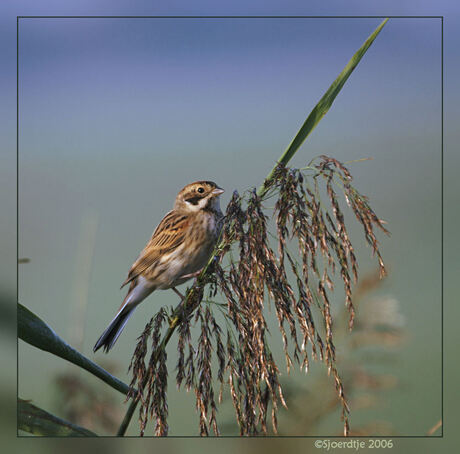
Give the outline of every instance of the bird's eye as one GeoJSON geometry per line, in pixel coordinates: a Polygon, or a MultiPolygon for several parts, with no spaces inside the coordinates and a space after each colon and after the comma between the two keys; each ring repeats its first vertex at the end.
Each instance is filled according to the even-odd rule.
{"type": "Polygon", "coordinates": [[[197,189],[198,193],[204,193],[204,188],[202,187],[200,187],[197,189]]]}

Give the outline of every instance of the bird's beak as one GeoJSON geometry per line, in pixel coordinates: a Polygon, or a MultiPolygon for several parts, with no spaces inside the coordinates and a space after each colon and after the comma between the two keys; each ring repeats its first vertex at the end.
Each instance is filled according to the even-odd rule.
{"type": "Polygon", "coordinates": [[[223,188],[218,187],[212,191],[212,194],[216,196],[217,196],[225,192],[223,188]]]}

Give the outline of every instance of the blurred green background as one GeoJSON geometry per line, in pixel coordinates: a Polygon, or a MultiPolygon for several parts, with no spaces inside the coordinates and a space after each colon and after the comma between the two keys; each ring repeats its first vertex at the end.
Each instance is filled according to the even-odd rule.
{"type": "MultiPolygon", "coordinates": [[[[19,26],[19,125],[19,256],[31,259],[19,269],[19,301],[49,323],[66,340],[102,364],[109,360],[123,381],[136,338],[159,304],[172,305],[178,298],[171,292],[156,292],[136,313],[110,355],[92,354],[94,342],[113,316],[123,296],[118,288],[131,264],[183,185],[198,179],[212,179],[227,190],[224,206],[234,188],[241,190],[260,183],[308,113],[357,48],[381,21],[374,19],[21,19],[19,26]]],[[[369,196],[376,212],[388,222],[393,237],[381,241],[390,276],[379,289],[378,298],[393,301],[397,327],[404,327],[407,339],[389,365],[378,364],[398,381],[398,386],[379,395],[380,403],[364,414],[352,413],[352,423],[363,424],[374,418],[389,426],[369,432],[382,434],[423,435],[441,418],[440,319],[440,195],[441,91],[440,54],[441,24],[439,19],[395,19],[389,22],[349,81],[333,108],[292,162],[300,167],[312,157],[324,153],[343,161],[371,157],[375,159],[351,165],[357,187],[369,196]],[[423,366],[431,373],[419,375],[423,366]]],[[[19,395],[57,414],[62,405],[56,402],[55,376],[68,368],[64,362],[19,343],[19,395]]],[[[194,435],[197,430],[193,398],[169,385],[170,435],[194,435]]],[[[363,276],[376,268],[351,216],[363,276]]],[[[320,435],[340,434],[340,419],[330,417],[320,425],[320,435]]],[[[299,373],[291,376],[300,393],[307,392],[309,378],[299,373]]],[[[372,367],[378,353],[370,348],[367,354],[372,367]]],[[[221,418],[231,420],[231,408],[223,407],[221,418]]],[[[172,368],[176,361],[173,345],[168,355],[172,368]]],[[[294,435],[309,434],[309,428],[299,426],[294,435]]],[[[338,292],[334,306],[340,309],[343,300],[338,292]]],[[[138,433],[133,423],[129,434],[138,433]]]]}
{"type": "MultiPolygon", "coordinates": [[[[43,318],[63,336],[92,358],[91,348],[100,331],[111,318],[123,295],[117,287],[163,213],[170,208],[177,188],[196,178],[213,178],[229,191],[258,184],[301,124],[306,115],[361,42],[380,21],[373,19],[348,20],[304,19],[291,22],[270,20],[256,25],[248,21],[165,24],[141,22],[51,21],[21,22],[20,111],[20,256],[31,258],[30,263],[20,265],[19,300],[43,318]]],[[[390,277],[369,298],[395,299],[407,336],[384,371],[397,378],[397,388],[377,393],[380,402],[376,409],[352,413],[351,424],[377,419],[391,423],[393,433],[422,436],[440,417],[440,288],[440,22],[433,19],[397,19],[390,21],[351,78],[331,110],[293,162],[298,166],[314,155],[325,153],[344,161],[371,156],[374,160],[351,166],[358,189],[370,196],[375,211],[388,222],[393,237],[382,241],[383,255],[390,269],[390,277]]],[[[71,366],[21,343],[19,347],[19,395],[59,415],[54,392],[56,374],[71,371],[71,366]]],[[[107,358],[123,380],[136,337],[158,301],[172,305],[176,299],[166,291],[152,296],[131,320],[115,351],[107,358]]],[[[196,434],[193,398],[170,393],[171,433],[196,434]]],[[[359,248],[362,276],[375,269],[367,248],[359,248]]],[[[336,414],[323,424],[322,435],[335,434],[342,428],[336,414]]],[[[200,440],[161,445],[176,450],[189,448],[200,440]]],[[[314,376],[291,377],[307,389],[314,376]]],[[[292,449],[311,445],[304,440],[292,440],[292,449]]],[[[218,446],[235,448],[236,440],[224,440],[218,446]]],[[[317,375],[326,377],[321,366],[317,375]]],[[[334,305],[342,305],[339,294],[334,305]]],[[[118,405],[121,397],[113,392],[118,405]]]]}

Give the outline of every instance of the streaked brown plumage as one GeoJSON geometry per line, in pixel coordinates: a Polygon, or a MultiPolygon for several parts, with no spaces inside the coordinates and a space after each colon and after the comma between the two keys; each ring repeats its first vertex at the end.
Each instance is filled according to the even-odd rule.
{"type": "Polygon", "coordinates": [[[186,186],[178,193],[173,210],[167,213],[154,232],[151,238],[131,268],[122,287],[130,283],[128,292],[117,314],[94,346],[94,352],[103,347],[106,352],[111,349],[134,310],[150,293],[157,289],[169,289],[181,284],[198,273],[208,261],[219,235],[223,217],[220,207],[219,198],[224,191],[211,181],[197,181],[186,186]]]}

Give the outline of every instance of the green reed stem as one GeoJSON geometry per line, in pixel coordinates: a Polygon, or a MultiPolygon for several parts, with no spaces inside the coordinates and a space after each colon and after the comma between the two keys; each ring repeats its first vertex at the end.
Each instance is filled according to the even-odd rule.
{"type": "MultiPolygon", "coordinates": [[[[298,132],[267,177],[264,184],[258,189],[257,193],[261,198],[268,192],[267,183],[273,176],[278,164],[286,165],[293,157],[305,140],[328,111],[336,97],[349,77],[379,33],[389,19],[385,19],[366,40],[354,55],[311,112],[298,132]]],[[[161,350],[165,348],[176,328],[180,322],[180,315],[183,311],[182,304],[186,305],[190,295],[194,288],[193,286],[185,297],[185,301],[180,304],[175,310],[169,327],[155,353],[155,361],[157,361],[161,350]]],[[[140,397],[136,395],[131,402],[117,433],[118,436],[124,436],[137,406],[140,397]]],[[[201,273],[196,282],[199,285],[213,260],[218,255],[225,245],[222,240],[216,247],[208,263],[201,273]]],[[[142,390],[147,383],[145,378],[141,388],[142,390]]]]}

